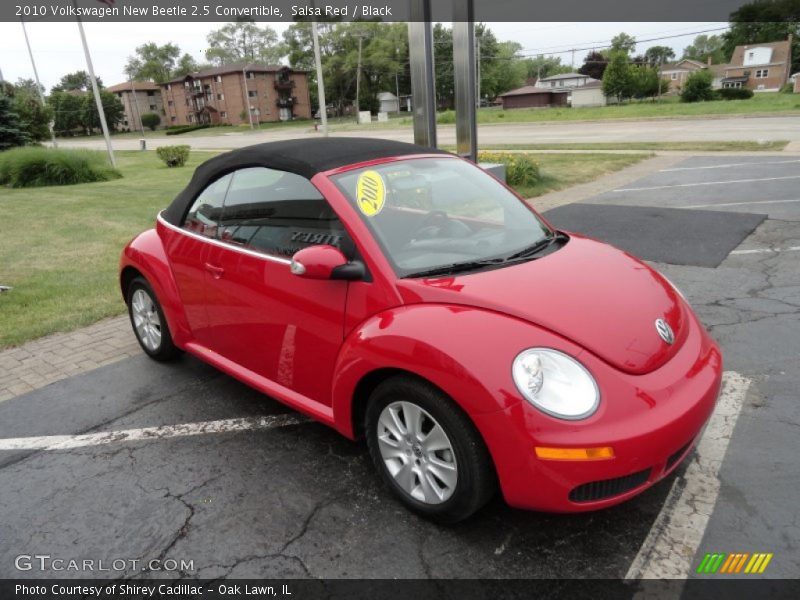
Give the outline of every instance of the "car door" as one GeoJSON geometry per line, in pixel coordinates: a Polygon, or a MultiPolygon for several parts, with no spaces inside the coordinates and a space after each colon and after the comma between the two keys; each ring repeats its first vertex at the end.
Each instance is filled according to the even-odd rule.
{"type": "Polygon", "coordinates": [[[211,342],[206,303],[206,288],[208,284],[208,273],[206,265],[209,251],[213,246],[209,241],[217,237],[218,224],[221,214],[224,198],[232,178],[229,174],[209,184],[194,201],[179,229],[166,229],[163,238],[164,245],[192,334],[195,341],[204,346],[208,346],[211,342]]]}
{"type": "Polygon", "coordinates": [[[340,221],[319,191],[306,179],[296,174],[258,167],[235,171],[224,202],[218,235],[220,242],[210,249],[205,265],[211,277],[205,294],[213,350],[236,364],[318,402],[328,405],[333,368],[343,337],[343,324],[348,285],[346,281],[321,281],[300,278],[290,273],[291,256],[299,249],[314,244],[332,244],[351,254],[352,245],[340,221]]]}

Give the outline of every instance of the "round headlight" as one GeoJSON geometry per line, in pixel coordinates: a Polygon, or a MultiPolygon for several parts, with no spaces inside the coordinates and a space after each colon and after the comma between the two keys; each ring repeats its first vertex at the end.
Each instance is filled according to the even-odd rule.
{"type": "Polygon", "coordinates": [[[576,420],[586,418],[595,412],[599,403],[599,390],[593,377],[583,365],[571,357],[561,352],[545,348],[530,348],[520,353],[513,362],[512,375],[516,386],[525,399],[543,412],[562,419],[576,420]]]}

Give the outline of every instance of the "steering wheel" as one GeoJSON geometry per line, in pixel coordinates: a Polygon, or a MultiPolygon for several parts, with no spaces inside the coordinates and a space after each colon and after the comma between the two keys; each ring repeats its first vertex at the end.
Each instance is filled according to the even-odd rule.
{"type": "Polygon", "coordinates": [[[437,236],[444,225],[449,219],[446,213],[441,210],[433,210],[427,214],[412,232],[410,238],[411,240],[432,238],[437,236]]]}

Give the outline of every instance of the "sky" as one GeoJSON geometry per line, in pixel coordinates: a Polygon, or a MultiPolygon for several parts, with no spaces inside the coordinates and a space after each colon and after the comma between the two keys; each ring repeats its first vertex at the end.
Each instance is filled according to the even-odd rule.
{"type": "MultiPolygon", "coordinates": [[[[723,22],[589,23],[516,23],[491,23],[487,24],[501,41],[518,41],[522,46],[524,55],[549,54],[559,56],[564,64],[570,65],[574,56],[570,49],[575,48],[574,64],[577,69],[590,48],[607,46],[613,36],[623,31],[641,40],[670,35],[669,39],[638,43],[635,53],[642,53],[651,45],[669,45],[679,57],[683,49],[692,42],[697,32],[720,33],[728,24],[723,22]]],[[[87,22],[84,26],[96,73],[107,87],[125,81],[123,70],[127,57],[133,54],[136,46],[148,42],[161,44],[172,42],[201,62],[205,60],[206,36],[210,30],[221,27],[224,23],[137,23],[87,22]]],[[[49,90],[66,73],[87,69],[76,24],[33,22],[26,25],[41,82],[49,90]]],[[[0,69],[4,79],[13,82],[20,78],[34,78],[26,47],[21,24],[17,22],[0,22],[0,69]]],[[[270,23],[279,34],[288,27],[289,23],[270,23]]]]}

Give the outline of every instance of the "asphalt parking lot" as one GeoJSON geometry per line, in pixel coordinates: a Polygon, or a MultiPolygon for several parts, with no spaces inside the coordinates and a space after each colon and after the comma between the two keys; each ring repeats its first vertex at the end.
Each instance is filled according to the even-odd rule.
{"type": "MultiPolygon", "coordinates": [[[[680,515],[674,498],[697,485],[696,456],[686,461],[677,473],[628,503],[602,512],[579,515],[548,515],[512,510],[497,499],[472,520],[452,528],[437,527],[406,512],[379,483],[363,445],[351,443],[322,425],[303,420],[284,407],[191,358],[169,365],[157,364],[139,355],[0,403],[0,578],[88,575],[80,572],[18,571],[14,565],[17,555],[42,553],[61,558],[142,560],[119,571],[92,573],[102,577],[138,576],[241,577],[499,577],[503,578],[580,577],[614,578],[655,572],[648,563],[668,561],[653,544],[661,531],[692,527],[697,538],[684,562],[694,568],[703,552],[770,552],[775,554],[765,577],[796,576],[800,569],[800,511],[795,497],[800,485],[800,463],[796,461],[800,342],[800,159],[763,157],[695,157],[627,186],[591,199],[588,204],[764,214],[716,268],[654,260],[653,264],[680,287],[723,348],[726,370],[749,382],[735,411],[721,419],[734,433],[721,449],[720,466],[702,483],[706,516],[680,515]],[[167,430],[151,428],[232,419],[259,426],[167,430]],[[142,571],[143,562],[169,559],[192,562],[190,567],[167,573],[142,571]],[[9,440],[40,438],[16,449],[9,440]],[[40,436],[66,436],[48,441],[40,436]]],[[[674,223],[665,218],[656,232],[631,228],[629,236],[667,235],[674,223]]]]}

